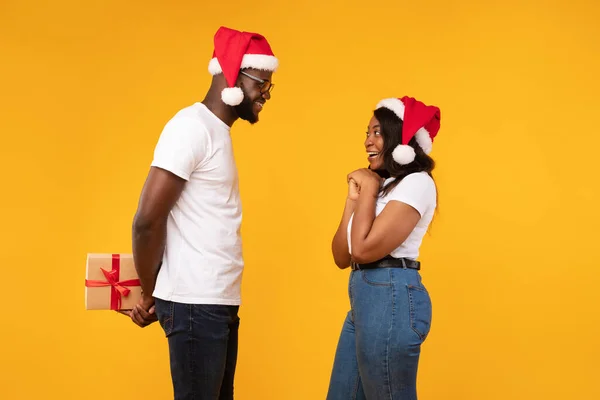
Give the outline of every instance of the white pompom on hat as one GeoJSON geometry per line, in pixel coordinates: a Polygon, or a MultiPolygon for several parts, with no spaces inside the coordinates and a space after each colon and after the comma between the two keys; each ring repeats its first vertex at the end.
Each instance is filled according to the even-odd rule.
{"type": "Polygon", "coordinates": [[[247,32],[243,32],[221,26],[214,36],[214,49],[212,58],[209,63],[208,69],[212,76],[222,73],[224,74],[228,86],[222,91],[221,96],[223,102],[231,106],[239,105],[243,101],[244,95],[240,87],[235,87],[240,69],[249,68],[274,72],[278,67],[278,60],[274,55],[269,44],[264,36],[256,33],[247,32]]]}
{"type": "Polygon", "coordinates": [[[413,137],[426,154],[431,153],[433,141],[440,128],[441,114],[439,107],[433,106],[428,106],[421,102],[413,98],[406,96],[402,98],[389,98],[381,100],[377,105],[375,109],[384,108],[393,111],[403,123],[402,134],[402,142],[392,151],[392,156],[397,163],[403,165],[409,164],[414,161],[416,154],[414,149],[408,144],[413,137]]]}

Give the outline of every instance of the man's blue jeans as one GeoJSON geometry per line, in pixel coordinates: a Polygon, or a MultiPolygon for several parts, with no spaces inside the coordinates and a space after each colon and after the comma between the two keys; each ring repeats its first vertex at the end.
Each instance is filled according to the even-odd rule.
{"type": "Polygon", "coordinates": [[[155,299],[157,317],[168,339],[172,380],[175,400],[233,400],[233,387],[237,356],[239,319],[238,314],[239,306],[185,304],[155,299]]]}
{"type": "Polygon", "coordinates": [[[377,268],[373,269],[352,271],[350,276],[349,291],[351,310],[347,315],[339,340],[332,372],[327,400],[417,400],[416,379],[421,345],[429,333],[432,314],[431,300],[417,270],[402,268],[377,268]]]}

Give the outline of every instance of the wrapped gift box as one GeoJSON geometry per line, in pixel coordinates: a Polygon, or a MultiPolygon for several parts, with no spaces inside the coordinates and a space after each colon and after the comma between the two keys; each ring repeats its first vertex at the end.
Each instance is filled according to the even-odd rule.
{"type": "Polygon", "coordinates": [[[132,254],[95,254],[89,253],[87,257],[85,289],[85,302],[87,310],[131,310],[138,302],[141,297],[141,288],[135,267],[132,254]]]}

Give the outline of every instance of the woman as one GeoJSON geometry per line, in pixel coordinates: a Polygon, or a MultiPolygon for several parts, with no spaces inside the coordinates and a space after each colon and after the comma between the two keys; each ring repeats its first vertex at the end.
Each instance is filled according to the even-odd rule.
{"type": "Polygon", "coordinates": [[[432,313],[430,297],[419,275],[420,262],[416,261],[421,243],[431,221],[437,205],[437,189],[431,174],[435,164],[428,154],[440,126],[440,109],[426,105],[412,98],[384,99],[378,104],[369,124],[365,145],[370,168],[356,170],[348,175],[349,190],[342,219],[332,243],[332,251],[336,265],[342,269],[351,266],[349,289],[351,309],[346,317],[337,348],[327,400],[377,400],[381,399],[416,400],[416,377],[421,345],[429,333],[432,313]]]}

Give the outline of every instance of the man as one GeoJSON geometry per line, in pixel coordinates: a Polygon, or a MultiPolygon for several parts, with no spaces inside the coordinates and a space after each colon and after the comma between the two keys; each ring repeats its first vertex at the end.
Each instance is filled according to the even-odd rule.
{"type": "Polygon", "coordinates": [[[259,34],[242,32],[222,27],[215,33],[213,58],[209,62],[209,71],[213,76],[212,83],[203,101],[180,110],[165,126],[158,141],[149,173],[143,189],[133,224],[133,254],[143,293],[140,303],[128,314],[136,324],[143,327],[159,319],[168,339],[171,371],[175,399],[233,399],[233,383],[237,357],[240,293],[243,266],[240,227],[242,215],[238,185],[238,177],[229,130],[238,118],[255,124],[266,101],[270,99],[272,73],[277,69],[278,63],[266,39],[259,34]]]}

